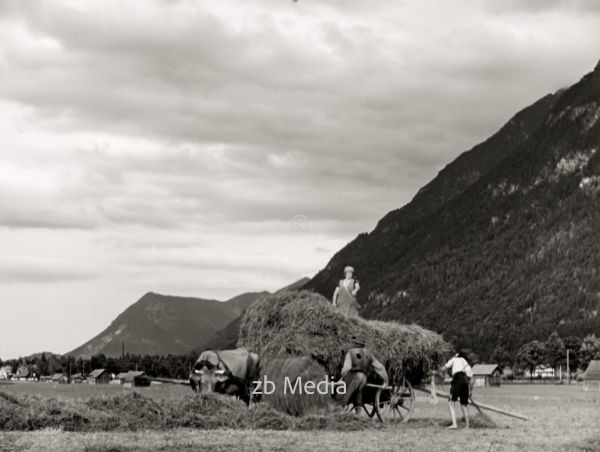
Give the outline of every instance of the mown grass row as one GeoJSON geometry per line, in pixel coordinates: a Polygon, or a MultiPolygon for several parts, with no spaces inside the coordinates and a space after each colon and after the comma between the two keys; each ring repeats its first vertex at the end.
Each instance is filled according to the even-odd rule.
{"type": "Polygon", "coordinates": [[[220,428],[288,430],[357,430],[381,427],[365,418],[358,418],[346,413],[335,413],[298,417],[286,415],[264,404],[258,404],[249,408],[243,403],[230,397],[215,395],[191,395],[184,399],[155,400],[135,392],[110,396],[93,397],[86,400],[68,400],[30,395],[15,396],[0,390],[0,431],[26,431],[50,428],[57,428],[67,431],[128,431],[183,428],[213,429],[220,428]]]}

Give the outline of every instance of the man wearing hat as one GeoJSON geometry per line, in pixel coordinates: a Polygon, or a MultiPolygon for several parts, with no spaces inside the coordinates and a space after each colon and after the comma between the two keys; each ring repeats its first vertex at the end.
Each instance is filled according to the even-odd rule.
{"type": "Polygon", "coordinates": [[[388,385],[388,376],[384,367],[366,346],[366,341],[363,335],[352,336],[352,343],[351,347],[346,354],[341,374],[341,379],[346,385],[346,392],[341,400],[345,406],[352,401],[356,407],[362,405],[362,392],[367,383],[367,376],[372,372],[378,375],[384,385],[388,385]]]}
{"type": "Polygon", "coordinates": [[[339,281],[339,283],[335,290],[333,297],[333,305],[339,308],[340,312],[347,318],[357,318],[359,305],[357,301],[356,296],[360,288],[359,282],[354,277],[354,268],[350,266],[346,266],[344,270],[345,278],[339,281]]]}

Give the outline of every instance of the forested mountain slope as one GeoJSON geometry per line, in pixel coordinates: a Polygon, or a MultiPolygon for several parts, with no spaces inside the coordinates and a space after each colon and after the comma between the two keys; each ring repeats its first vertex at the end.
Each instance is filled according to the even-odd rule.
{"type": "Polygon", "coordinates": [[[329,297],[346,264],[356,266],[363,287],[359,301],[365,305],[361,315],[374,318],[393,318],[408,322],[413,321],[442,333],[457,346],[466,346],[486,357],[498,343],[514,351],[526,340],[546,337],[552,331],[580,335],[600,331],[600,193],[600,70],[600,65],[570,88],[544,98],[517,114],[495,135],[452,162],[407,205],[386,215],[371,233],[361,235],[334,256],[328,265],[307,285],[329,297]]]}

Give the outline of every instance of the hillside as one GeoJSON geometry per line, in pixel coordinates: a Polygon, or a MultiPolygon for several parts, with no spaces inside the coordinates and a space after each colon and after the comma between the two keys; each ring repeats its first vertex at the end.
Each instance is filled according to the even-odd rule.
{"type": "Polygon", "coordinates": [[[255,300],[269,292],[245,293],[225,302],[162,295],[154,293],[148,293],[118,316],[105,330],[81,346],[68,353],[69,355],[87,357],[102,353],[108,356],[121,356],[123,344],[127,353],[156,355],[179,354],[189,353],[199,343],[205,342],[230,322],[239,317],[245,308],[255,300]]]}
{"type": "Polygon", "coordinates": [[[545,97],[518,113],[492,137],[460,156],[444,169],[405,206],[386,215],[371,233],[360,235],[335,255],[323,270],[306,285],[329,297],[347,263],[356,266],[362,286],[359,300],[364,306],[362,316],[415,322],[439,332],[456,345],[470,347],[486,358],[499,342],[513,351],[524,341],[545,337],[552,331],[579,335],[600,331],[600,279],[597,274],[600,266],[600,112],[600,65],[570,88],[545,97]]]}
{"type": "Polygon", "coordinates": [[[306,284],[310,282],[310,278],[306,277],[303,277],[293,283],[278,290],[274,293],[279,293],[289,291],[293,291],[298,290],[305,286],[306,284]]]}
{"type": "Polygon", "coordinates": [[[208,340],[195,349],[196,352],[200,352],[204,350],[223,350],[236,348],[238,340],[241,320],[241,315],[228,324],[221,330],[217,332],[208,340]]]}
{"type": "MultiPolygon", "coordinates": [[[[214,349],[218,350],[234,348],[237,346],[242,314],[220,330],[208,340],[196,348],[196,351],[200,351],[210,349],[214,349]]],[[[297,290],[306,285],[311,279],[307,277],[304,277],[295,282],[276,291],[275,295],[283,292],[297,290]]]]}
{"type": "Polygon", "coordinates": [[[46,359],[60,359],[62,355],[47,351],[43,351],[43,352],[34,353],[24,357],[20,357],[26,362],[41,359],[43,355],[46,359]]]}

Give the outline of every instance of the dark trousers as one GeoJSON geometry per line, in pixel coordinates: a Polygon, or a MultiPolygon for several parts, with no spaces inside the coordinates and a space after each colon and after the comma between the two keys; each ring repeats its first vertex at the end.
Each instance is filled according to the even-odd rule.
{"type": "Polygon", "coordinates": [[[367,378],[366,374],[360,371],[350,371],[344,376],[343,380],[346,385],[346,394],[340,394],[338,400],[342,402],[344,406],[352,402],[356,406],[362,405],[362,392],[367,383],[367,378]]]}

